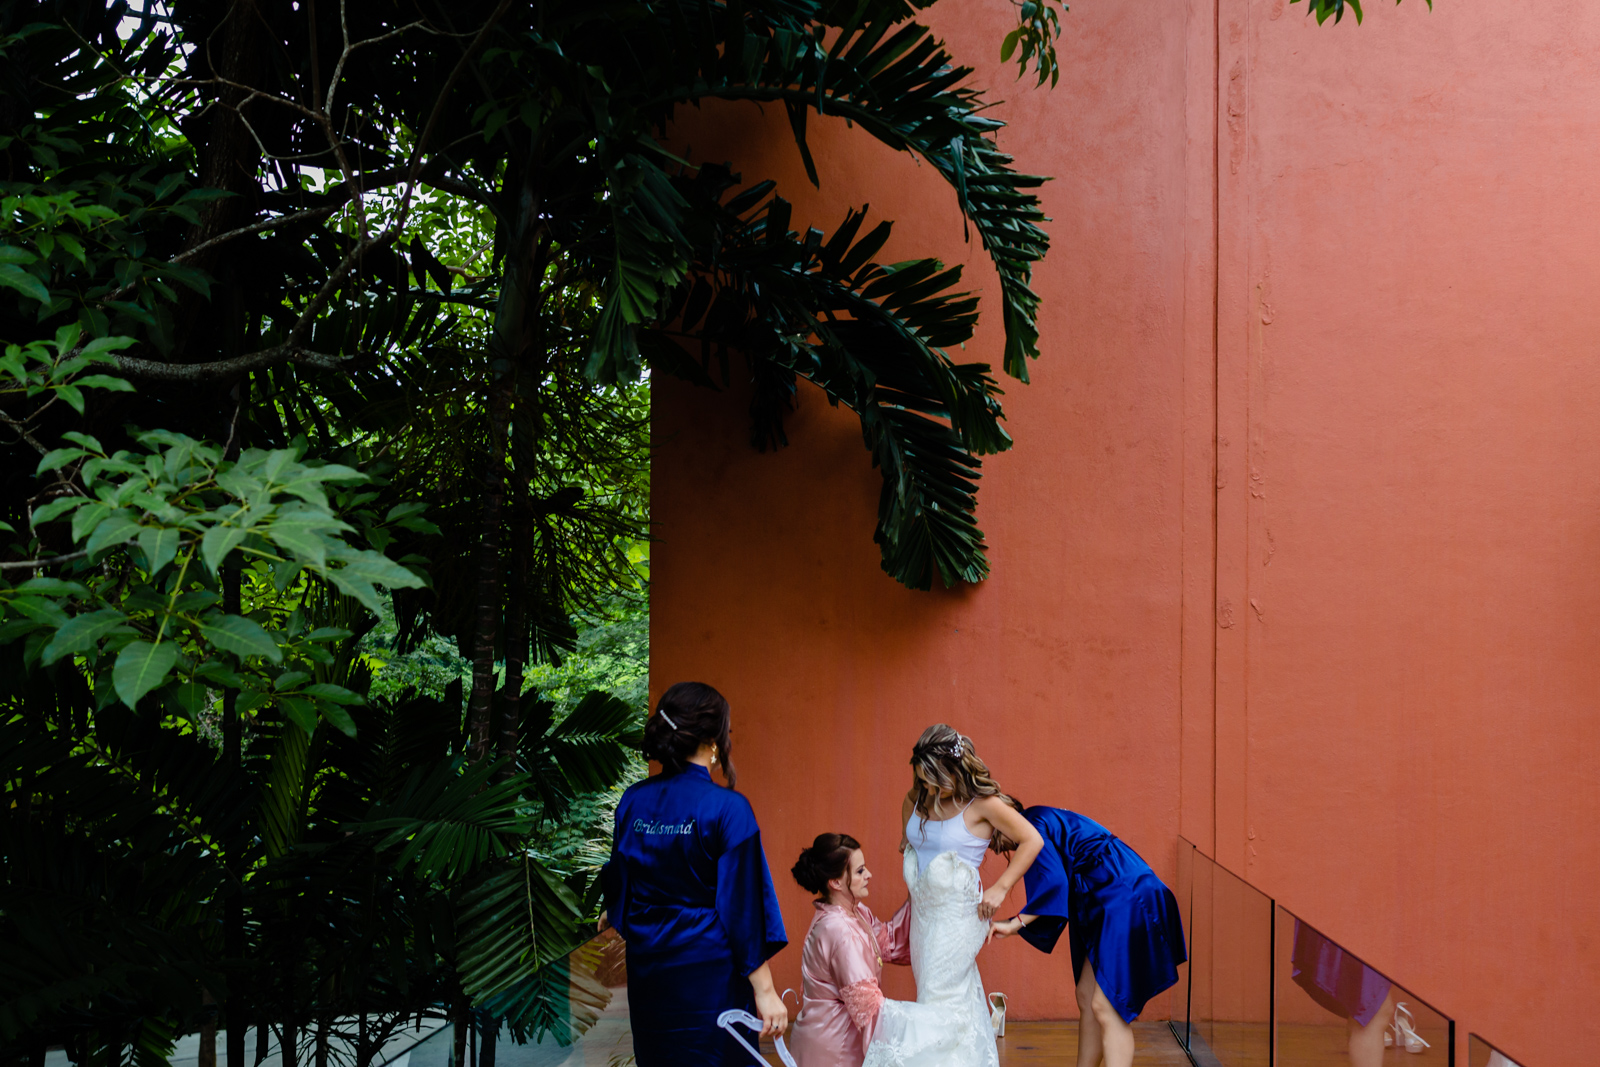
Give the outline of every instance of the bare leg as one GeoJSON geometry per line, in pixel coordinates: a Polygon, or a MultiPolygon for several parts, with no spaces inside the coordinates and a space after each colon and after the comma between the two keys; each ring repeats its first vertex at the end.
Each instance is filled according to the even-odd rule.
{"type": "Polygon", "coordinates": [[[1395,1005],[1395,996],[1391,990],[1370,1022],[1363,1028],[1353,1019],[1348,1020],[1349,1042],[1349,1056],[1351,1067],[1381,1067],[1384,1056],[1383,1034],[1392,1022],[1395,1005]]]}
{"type": "Polygon", "coordinates": [[[1093,1008],[1094,995],[1099,992],[1092,973],[1092,967],[1086,959],[1084,968],[1076,988],[1076,997],[1080,1013],[1077,1067],[1099,1067],[1103,1052],[1103,1036],[1093,1008]]]}
{"type": "MultiPolygon", "coordinates": [[[[1080,1005],[1087,999],[1099,1036],[1099,1053],[1106,1067],[1132,1067],[1135,1049],[1134,1035],[1131,1026],[1123,1020],[1099,986],[1095,978],[1092,965],[1087,959],[1078,986],[1078,993],[1080,1005]]],[[[1079,1065],[1085,1067],[1081,1051],[1079,1065]]]]}

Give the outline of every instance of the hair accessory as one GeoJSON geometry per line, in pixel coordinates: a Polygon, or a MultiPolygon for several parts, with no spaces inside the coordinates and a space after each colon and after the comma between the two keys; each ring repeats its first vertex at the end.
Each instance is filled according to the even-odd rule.
{"type": "Polygon", "coordinates": [[[658,708],[657,712],[669,725],[676,732],[679,728],[675,722],[667,715],[663,709],[658,708]]]}
{"type": "Polygon", "coordinates": [[[957,740],[945,743],[932,743],[914,748],[913,753],[913,762],[918,758],[931,754],[959,760],[964,756],[964,748],[962,740],[958,738],[957,740]]]}

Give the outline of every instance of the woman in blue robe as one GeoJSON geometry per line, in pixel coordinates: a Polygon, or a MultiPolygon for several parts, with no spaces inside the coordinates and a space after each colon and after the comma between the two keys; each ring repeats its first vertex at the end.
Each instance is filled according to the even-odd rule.
{"type": "MultiPolygon", "coordinates": [[[[1070,927],[1069,944],[1080,1012],[1079,1063],[1093,1063],[1103,1055],[1106,1067],[1131,1067],[1134,1051],[1132,1024],[1150,999],[1177,982],[1177,966],[1187,959],[1180,913],[1173,895],[1135,851],[1096,822],[1071,811],[1042,806],[1025,808],[1011,801],[1044,838],[1045,847],[1024,875],[1027,903],[1015,919],[994,924],[995,937],[1018,933],[1040,951],[1052,952],[1064,928],[1070,927]]],[[[992,844],[997,853],[1009,853],[1016,845],[999,834],[992,844]]]]}
{"type": "Polygon", "coordinates": [[[616,809],[612,856],[601,873],[607,916],[626,942],[629,1015],[637,1067],[716,1067],[741,1063],[749,1057],[716,1021],[722,1012],[737,1007],[761,1016],[764,1036],[782,1033],[788,1013],[775,989],[767,960],[788,943],[755,818],[749,802],[732,788],[737,778],[730,759],[729,704],[713,687],[699,683],[680,683],[667,690],[644,728],[644,754],[662,764],[662,772],[628,788],[616,809]],[[728,788],[714,784],[709,771],[720,764],[728,788]]]}

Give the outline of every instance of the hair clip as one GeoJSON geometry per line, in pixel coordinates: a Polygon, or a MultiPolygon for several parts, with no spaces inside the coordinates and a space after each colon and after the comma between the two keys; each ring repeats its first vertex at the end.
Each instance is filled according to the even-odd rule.
{"type": "Polygon", "coordinates": [[[667,722],[673,731],[677,731],[679,728],[675,722],[669,717],[663,709],[657,708],[657,714],[667,722]]]}

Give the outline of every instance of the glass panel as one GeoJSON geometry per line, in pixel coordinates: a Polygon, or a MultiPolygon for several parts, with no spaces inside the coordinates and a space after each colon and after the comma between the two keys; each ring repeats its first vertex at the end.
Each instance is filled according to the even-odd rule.
{"type": "Polygon", "coordinates": [[[1523,1067],[1519,1063],[1476,1034],[1470,1034],[1468,1046],[1468,1067],[1523,1067]]]}
{"type": "MultiPolygon", "coordinates": [[[[1177,876],[1174,891],[1180,909],[1188,956],[1191,961],[1195,958],[1193,910],[1193,886],[1196,849],[1192,843],[1179,837],[1177,853],[1177,876]]],[[[1179,1044],[1187,1050],[1189,1046],[1190,992],[1190,975],[1192,963],[1186,963],[1178,968],[1178,982],[1172,991],[1171,1010],[1171,1029],[1179,1044]]]]}
{"type": "Polygon", "coordinates": [[[1214,1061],[1228,1067],[1269,1067],[1272,1063],[1272,900],[1221,866],[1206,860],[1211,869],[1211,996],[1208,1015],[1199,1021],[1214,1061]]]}
{"type": "Polygon", "coordinates": [[[1454,1062],[1453,1022],[1309,924],[1280,906],[1276,911],[1276,982],[1277,1064],[1284,1067],[1376,1067],[1399,1063],[1447,1067],[1454,1062]],[[1396,1049],[1409,1054],[1398,1060],[1391,1058],[1396,1049]]]}
{"type": "MultiPolygon", "coordinates": [[[[530,988],[528,1000],[519,1005],[527,1025],[523,1034],[514,1035],[502,1024],[493,1050],[477,1047],[476,1034],[469,1046],[466,1067],[491,1067],[491,1063],[519,1067],[580,1067],[630,1064],[633,1053],[627,1006],[624,944],[614,930],[608,930],[568,955],[564,963],[549,968],[535,998],[530,988]],[[528,1044],[517,1046],[514,1036],[525,1036],[528,1044]]],[[[447,1027],[390,1063],[386,1067],[452,1067],[452,1028],[447,1027]]]]}

